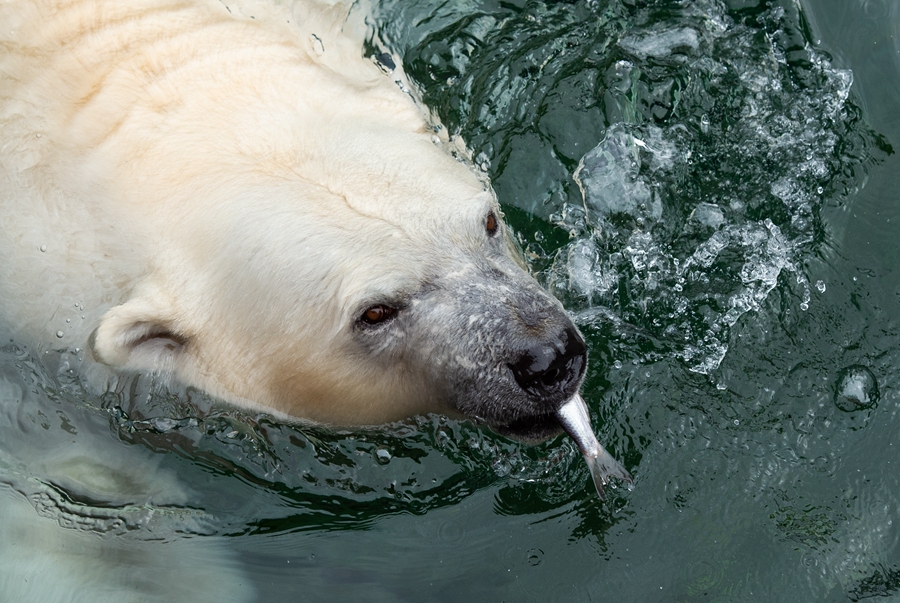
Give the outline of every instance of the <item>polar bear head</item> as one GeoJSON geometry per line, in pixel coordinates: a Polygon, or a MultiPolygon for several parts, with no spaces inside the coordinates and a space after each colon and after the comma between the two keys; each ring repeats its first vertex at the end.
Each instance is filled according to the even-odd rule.
{"type": "Polygon", "coordinates": [[[428,411],[454,412],[482,420],[501,433],[537,440],[559,431],[553,413],[578,390],[586,365],[585,343],[557,300],[541,288],[519,263],[495,199],[466,169],[430,143],[395,164],[463,176],[454,183],[416,179],[419,191],[373,183],[336,192],[305,182],[269,182],[248,190],[245,177],[240,197],[221,201],[164,234],[155,229],[162,245],[152,272],[132,293],[128,301],[108,311],[94,336],[93,350],[104,363],[131,370],[171,370],[182,381],[239,403],[331,424],[374,424],[428,411]],[[378,190],[397,192],[405,202],[370,203],[378,190]]]}
{"type": "MultiPolygon", "coordinates": [[[[483,421],[498,431],[531,440],[558,432],[556,409],[578,391],[586,366],[585,342],[557,300],[544,291],[519,262],[494,195],[466,162],[453,156],[410,95],[372,64],[357,57],[342,71],[303,54],[293,40],[217,13],[206,17],[219,24],[156,42],[140,53],[130,44],[119,65],[81,74],[101,56],[91,48],[74,58],[66,76],[91,94],[58,111],[66,117],[64,144],[75,167],[68,180],[90,178],[84,189],[141,259],[120,302],[105,314],[90,339],[95,358],[108,365],[125,370],[170,372],[181,381],[245,406],[337,425],[375,424],[427,411],[454,412],[483,421]]],[[[55,78],[47,77],[47,96],[62,94],[55,78]]]]}

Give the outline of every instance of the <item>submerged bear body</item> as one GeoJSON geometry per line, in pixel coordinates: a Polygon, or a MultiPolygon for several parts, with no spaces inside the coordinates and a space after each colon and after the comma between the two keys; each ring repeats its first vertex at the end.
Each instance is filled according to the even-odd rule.
{"type": "Polygon", "coordinates": [[[40,348],[82,348],[113,375],[122,371],[160,371],[242,406],[334,425],[373,424],[430,411],[457,413],[482,420],[501,433],[538,439],[559,431],[557,408],[577,393],[587,362],[583,340],[557,301],[540,288],[516,260],[493,193],[468,164],[454,157],[396,73],[389,76],[361,54],[360,41],[341,35],[337,9],[299,4],[293,12],[274,7],[267,19],[214,0],[49,0],[8,2],[0,7],[0,119],[3,123],[0,163],[4,223],[0,232],[0,319],[11,336],[40,348]]]}

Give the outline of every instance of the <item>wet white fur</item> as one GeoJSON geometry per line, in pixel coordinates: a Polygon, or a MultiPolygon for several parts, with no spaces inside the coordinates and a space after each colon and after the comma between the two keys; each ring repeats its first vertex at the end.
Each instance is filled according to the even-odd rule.
{"type": "Polygon", "coordinates": [[[402,90],[403,73],[387,75],[361,54],[360,29],[346,25],[343,6],[224,3],[214,0],[16,0],[0,3],[0,256],[0,330],[38,349],[87,347],[90,334],[96,331],[93,354],[116,370],[171,370],[180,380],[246,406],[330,423],[366,425],[434,409],[412,379],[400,383],[348,347],[349,327],[365,299],[418,283],[431,270],[464,267],[463,256],[482,244],[484,215],[497,203],[469,167],[451,157],[411,95],[402,90]]]}

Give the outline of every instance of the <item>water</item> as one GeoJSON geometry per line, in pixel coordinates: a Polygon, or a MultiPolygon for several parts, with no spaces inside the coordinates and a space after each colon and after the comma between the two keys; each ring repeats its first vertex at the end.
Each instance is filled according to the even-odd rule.
{"type": "MultiPolygon", "coordinates": [[[[155,596],[200,600],[531,601],[833,601],[900,598],[900,560],[897,385],[900,273],[898,184],[900,7],[888,0],[819,0],[798,5],[790,0],[598,0],[570,3],[396,0],[379,3],[373,22],[381,33],[373,48],[400,61],[449,131],[466,139],[476,163],[491,177],[533,270],[566,304],[587,336],[592,359],[584,391],[599,439],[635,478],[634,490],[609,489],[605,504],[598,500],[579,452],[563,437],[530,449],[467,423],[429,415],[376,431],[338,433],[290,425],[235,411],[194,391],[173,391],[153,375],[130,380],[98,399],[84,393],[77,378],[83,351],[42,354],[11,344],[0,349],[0,472],[2,517],[39,526],[38,552],[60,540],[95,561],[96,580],[69,580],[36,564],[30,571],[65,584],[112,583],[123,575],[155,596]]],[[[0,547],[8,547],[11,522],[4,522],[0,547]]]]}

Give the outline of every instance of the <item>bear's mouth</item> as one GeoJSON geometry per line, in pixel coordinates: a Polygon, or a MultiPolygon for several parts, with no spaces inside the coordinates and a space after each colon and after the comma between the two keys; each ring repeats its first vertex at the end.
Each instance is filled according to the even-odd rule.
{"type": "Polygon", "coordinates": [[[537,414],[518,418],[510,422],[489,424],[490,428],[501,435],[529,443],[537,443],[548,439],[561,433],[563,429],[555,414],[537,414]]]}

